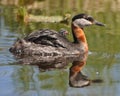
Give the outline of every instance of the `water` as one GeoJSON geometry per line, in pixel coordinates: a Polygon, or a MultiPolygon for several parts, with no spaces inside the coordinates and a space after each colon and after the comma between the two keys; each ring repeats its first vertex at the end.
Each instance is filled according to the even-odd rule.
{"type": "MultiPolygon", "coordinates": [[[[70,87],[69,82],[69,71],[72,64],[70,63],[66,66],[64,68],[58,69],[54,69],[44,70],[38,66],[34,65],[24,65],[20,63],[17,62],[17,61],[11,53],[9,53],[9,47],[13,44],[17,37],[21,37],[25,35],[29,32],[36,29],[41,28],[49,28],[53,29],[58,30],[62,27],[65,28],[70,31],[70,29],[69,25],[62,24],[58,23],[44,23],[36,24],[30,23],[29,25],[19,24],[15,21],[13,17],[14,15],[9,13],[13,10],[13,8],[9,9],[9,8],[4,9],[4,7],[1,7],[1,13],[3,9],[5,13],[0,15],[0,87],[0,96],[119,96],[120,92],[120,74],[119,76],[120,70],[120,49],[119,38],[120,32],[119,34],[120,27],[119,29],[120,24],[119,19],[120,15],[119,12],[119,8],[115,7],[113,1],[109,2],[108,4],[108,0],[105,7],[101,1],[101,5],[97,3],[96,2],[97,5],[91,1],[91,4],[87,4],[85,3],[90,3],[85,0],[85,2],[79,3],[79,4],[83,4],[83,3],[87,6],[78,7],[80,6],[75,1],[74,4],[78,6],[72,6],[72,8],[71,8],[67,5],[66,9],[63,12],[61,8],[60,9],[56,9],[57,6],[53,5],[52,5],[48,7],[53,8],[55,7],[56,8],[48,13],[50,15],[52,15],[59,14],[67,12],[71,12],[72,14],[73,15],[84,11],[90,14],[96,18],[98,20],[105,23],[106,27],[105,28],[96,26],[92,26],[87,28],[85,28],[85,31],[89,46],[89,54],[87,62],[87,65],[85,65],[82,71],[82,72],[92,80],[97,79],[99,79],[103,81],[99,83],[93,83],[89,86],[87,86],[83,88],[78,88],[70,87]],[[98,9],[97,6],[103,6],[98,9]],[[77,11],[73,12],[73,9],[77,11]],[[58,11],[60,12],[56,13],[56,10],[58,11]],[[91,12],[92,9],[95,12],[91,12]],[[94,7],[91,6],[94,5],[94,7]]],[[[48,14],[47,13],[47,10],[50,8],[46,8],[44,14],[48,14]]],[[[68,38],[71,39],[71,37],[69,34],[68,38]]],[[[55,2],[58,3],[59,0],[55,2]]],[[[62,6],[65,7],[65,5],[62,6]]]]}

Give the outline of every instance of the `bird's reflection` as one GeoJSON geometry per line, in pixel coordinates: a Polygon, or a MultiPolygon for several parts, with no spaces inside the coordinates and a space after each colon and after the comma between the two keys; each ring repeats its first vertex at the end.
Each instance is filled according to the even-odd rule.
{"type": "Polygon", "coordinates": [[[90,81],[87,76],[83,75],[83,73],[81,71],[83,67],[85,64],[85,62],[83,61],[73,61],[72,65],[70,69],[69,76],[69,85],[72,87],[82,87],[90,85],[90,81]]]}
{"type": "Polygon", "coordinates": [[[82,87],[90,85],[90,81],[87,76],[83,75],[83,73],[81,71],[85,64],[85,61],[80,60],[80,58],[78,57],[55,57],[57,56],[51,57],[44,57],[34,56],[30,57],[32,56],[28,57],[29,56],[23,58],[22,56],[21,60],[19,57],[20,65],[21,63],[24,64],[37,65],[39,67],[40,71],[46,71],[54,69],[60,69],[64,68],[70,63],[72,63],[72,65],[69,69],[69,85],[72,87],[82,87]]]}

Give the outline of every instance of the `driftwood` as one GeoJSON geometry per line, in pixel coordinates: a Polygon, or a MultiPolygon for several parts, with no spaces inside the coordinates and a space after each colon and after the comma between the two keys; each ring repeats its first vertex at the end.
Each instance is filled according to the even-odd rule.
{"type": "Polygon", "coordinates": [[[29,15],[29,19],[28,17],[29,22],[47,22],[51,23],[60,22],[68,22],[71,16],[70,14],[66,14],[65,16],[42,16],[38,15],[38,16],[33,15],[29,15]]]}

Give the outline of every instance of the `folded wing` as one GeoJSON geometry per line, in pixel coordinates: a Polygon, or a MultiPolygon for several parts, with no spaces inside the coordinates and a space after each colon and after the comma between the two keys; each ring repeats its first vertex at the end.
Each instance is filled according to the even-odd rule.
{"type": "Polygon", "coordinates": [[[32,42],[38,44],[46,45],[49,46],[60,47],[67,48],[65,44],[65,40],[66,41],[68,40],[64,37],[66,36],[64,36],[58,32],[57,32],[53,30],[45,29],[42,29],[38,30],[34,32],[33,32],[23,39],[25,39],[27,41],[32,42]]]}

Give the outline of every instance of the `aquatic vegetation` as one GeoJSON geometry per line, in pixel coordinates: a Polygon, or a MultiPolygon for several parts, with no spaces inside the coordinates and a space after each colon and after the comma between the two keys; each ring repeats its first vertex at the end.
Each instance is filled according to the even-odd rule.
{"type": "Polygon", "coordinates": [[[26,8],[24,7],[20,7],[18,8],[17,8],[15,13],[16,15],[17,21],[21,21],[27,23],[28,21],[29,15],[26,8]]]}

